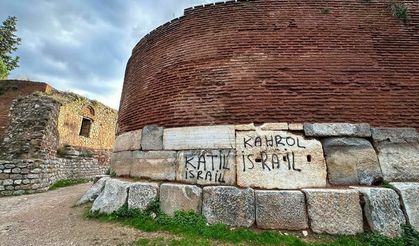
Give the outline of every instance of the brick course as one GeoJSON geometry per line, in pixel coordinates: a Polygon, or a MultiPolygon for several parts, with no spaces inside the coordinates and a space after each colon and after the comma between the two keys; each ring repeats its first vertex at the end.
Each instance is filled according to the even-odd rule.
{"type": "Polygon", "coordinates": [[[414,127],[419,129],[419,2],[415,0],[403,1],[409,8],[410,22],[404,23],[392,15],[388,7],[390,1],[378,0],[369,1],[353,0],[301,0],[297,1],[267,0],[222,3],[186,9],[185,16],[167,23],[148,34],[136,45],[127,66],[119,116],[119,133],[138,129],[148,124],[157,124],[167,127],[221,124],[232,124],[274,122],[367,122],[373,126],[390,127],[414,127]]]}

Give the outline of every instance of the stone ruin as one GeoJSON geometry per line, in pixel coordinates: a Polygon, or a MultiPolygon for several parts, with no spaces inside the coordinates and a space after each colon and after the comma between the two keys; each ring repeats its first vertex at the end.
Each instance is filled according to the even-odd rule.
{"type": "Polygon", "coordinates": [[[341,234],[355,234],[364,232],[364,221],[371,230],[389,236],[395,236],[401,234],[401,224],[410,223],[414,228],[419,229],[419,137],[414,128],[370,128],[369,124],[325,123],[304,124],[268,123],[260,126],[249,125],[226,125],[172,128],[164,128],[149,124],[142,129],[124,133],[117,137],[111,166],[116,175],[127,179],[103,178],[95,186],[83,199],[85,201],[94,201],[92,210],[107,213],[115,211],[128,202],[128,208],[145,209],[152,201],[159,200],[162,211],[170,215],[179,210],[192,210],[205,216],[209,223],[223,223],[236,227],[249,227],[254,226],[263,229],[300,230],[310,229],[316,233],[341,234]],[[394,189],[381,187],[384,181],[390,182],[394,189]]]}
{"type": "Polygon", "coordinates": [[[399,21],[389,10],[388,4],[382,1],[294,1],[257,0],[253,1],[228,1],[185,9],[185,15],[159,27],[144,37],[134,48],[127,65],[119,113],[117,137],[110,166],[117,177],[100,179],[79,202],[93,201],[92,211],[110,213],[127,204],[129,208],[145,209],[152,201],[159,200],[161,210],[170,215],[179,210],[192,210],[204,216],[209,223],[222,223],[235,227],[255,227],[263,229],[298,230],[311,230],[316,233],[341,234],[355,234],[370,230],[388,236],[401,235],[401,224],[409,224],[419,231],[419,143],[417,131],[419,120],[419,45],[417,41],[418,1],[402,1],[412,15],[408,22],[399,21]]]}
{"type": "Polygon", "coordinates": [[[60,92],[44,84],[22,81],[0,81],[0,87],[8,86],[13,89],[4,91],[4,97],[0,98],[0,102],[7,105],[10,101],[7,121],[3,121],[6,126],[4,131],[0,138],[0,196],[16,195],[46,191],[54,182],[65,179],[91,179],[97,175],[104,174],[109,168],[116,123],[116,111],[96,102],[91,101],[86,98],[70,93],[60,92]],[[88,129],[83,124],[87,119],[91,123],[88,129]]]}

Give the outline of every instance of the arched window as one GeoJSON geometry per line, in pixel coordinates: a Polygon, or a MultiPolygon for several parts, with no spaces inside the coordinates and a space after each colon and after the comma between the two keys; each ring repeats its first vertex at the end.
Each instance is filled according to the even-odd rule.
{"type": "Polygon", "coordinates": [[[82,122],[79,135],[82,136],[89,138],[90,137],[90,133],[92,124],[92,120],[87,118],[84,118],[83,117],[82,122]]]}

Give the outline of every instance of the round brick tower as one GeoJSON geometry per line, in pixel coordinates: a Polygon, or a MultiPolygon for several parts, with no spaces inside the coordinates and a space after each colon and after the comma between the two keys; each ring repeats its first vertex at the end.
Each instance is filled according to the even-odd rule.
{"type": "Polygon", "coordinates": [[[412,17],[410,23],[405,23],[390,13],[387,1],[374,1],[367,3],[358,0],[342,1],[297,1],[261,0],[257,1],[234,1],[185,9],[185,15],[159,27],[146,36],[135,46],[127,66],[119,116],[119,133],[139,129],[148,124],[158,124],[165,127],[270,122],[367,122],[374,126],[403,127],[419,127],[419,82],[418,1],[404,1],[409,8],[412,17]]]}
{"type": "Polygon", "coordinates": [[[129,208],[144,209],[155,200],[159,200],[161,211],[171,216],[178,210],[192,210],[204,216],[208,223],[222,223],[236,227],[256,226],[261,229],[304,230],[311,229],[314,233],[345,234],[362,233],[366,224],[375,232],[390,236],[400,235],[400,224],[408,223],[419,230],[419,214],[413,209],[415,200],[408,194],[419,194],[419,138],[415,128],[419,128],[419,1],[393,1],[397,8],[408,10],[409,20],[393,15],[388,1],[334,0],[263,0],[256,1],[231,1],[186,9],[184,16],[167,23],[148,34],[135,47],[127,66],[119,116],[119,132],[115,142],[110,171],[118,178],[104,178],[102,193],[93,204],[92,211],[111,213],[127,203],[129,208]],[[391,182],[393,189],[382,188],[383,181],[391,182]]]}

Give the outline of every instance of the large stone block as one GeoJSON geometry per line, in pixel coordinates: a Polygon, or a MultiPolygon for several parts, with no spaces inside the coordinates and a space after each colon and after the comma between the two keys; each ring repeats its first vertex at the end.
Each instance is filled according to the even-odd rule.
{"type": "Polygon", "coordinates": [[[378,152],[378,158],[385,181],[419,181],[419,143],[399,143],[395,144],[389,143],[380,143],[375,145],[378,152]]]}
{"type": "Polygon", "coordinates": [[[373,128],[371,129],[373,142],[377,144],[380,143],[416,143],[419,141],[419,137],[415,128],[373,128]]]}
{"type": "Polygon", "coordinates": [[[413,182],[405,183],[399,183],[394,182],[390,183],[396,190],[400,196],[402,201],[405,214],[410,225],[418,231],[419,231],[419,183],[411,183],[413,182]]]}
{"type": "Polygon", "coordinates": [[[325,153],[328,172],[328,176],[330,184],[345,185],[358,185],[356,184],[369,185],[382,182],[383,178],[376,153],[371,143],[365,139],[359,138],[326,138],[322,140],[323,148],[325,153]]]}
{"type": "Polygon", "coordinates": [[[306,136],[317,137],[332,137],[337,136],[337,137],[341,136],[358,137],[370,137],[371,133],[369,124],[361,123],[362,124],[339,123],[304,123],[304,131],[306,136]]]}
{"type": "Polygon", "coordinates": [[[116,152],[126,151],[133,150],[137,150],[141,149],[141,130],[135,130],[137,131],[132,131],[123,133],[116,137],[113,151],[116,152]]]}
{"type": "Polygon", "coordinates": [[[120,152],[112,153],[111,161],[110,165],[111,169],[115,172],[117,176],[126,176],[130,175],[131,168],[133,164],[133,152],[131,151],[122,151],[124,152],[120,152]]]}
{"type": "Polygon", "coordinates": [[[163,136],[164,149],[169,150],[180,150],[203,149],[230,149],[234,148],[235,126],[233,125],[222,125],[220,126],[208,126],[190,127],[174,128],[164,129],[164,138],[163,136]]]}
{"type": "Polygon", "coordinates": [[[316,189],[305,189],[302,191],[306,194],[308,213],[312,230],[317,233],[338,234],[347,234],[352,235],[363,232],[363,223],[362,210],[360,204],[359,193],[355,190],[316,189]]]}
{"type": "Polygon", "coordinates": [[[326,178],[327,174],[322,145],[318,140],[312,139],[308,139],[300,135],[285,131],[258,131],[241,131],[236,133],[236,145],[237,155],[236,159],[237,167],[237,185],[244,187],[255,187],[267,189],[272,189],[276,188],[283,189],[295,189],[307,187],[324,187],[326,184],[326,178]]]}
{"type": "Polygon", "coordinates": [[[162,211],[168,215],[173,216],[176,211],[193,211],[199,214],[201,213],[202,203],[202,189],[199,187],[194,185],[172,184],[162,184],[160,187],[160,207],[162,211]]]}
{"type": "Polygon", "coordinates": [[[405,217],[400,207],[399,197],[395,191],[391,189],[379,188],[357,187],[356,189],[363,194],[363,198],[365,202],[364,207],[364,213],[368,223],[372,231],[382,234],[389,237],[393,237],[401,235],[402,230],[401,225],[406,223],[405,217]]]}
{"type": "Polygon", "coordinates": [[[178,181],[195,184],[200,184],[204,185],[209,184],[235,184],[236,178],[236,169],[235,154],[234,150],[196,150],[192,151],[179,151],[177,160],[178,162],[177,167],[176,180],[178,181]]]}
{"type": "Polygon", "coordinates": [[[147,178],[153,180],[175,180],[176,174],[176,160],[177,156],[176,151],[146,151],[148,152],[140,151],[133,151],[132,154],[132,165],[130,171],[130,177],[147,178]]]}
{"type": "Polygon", "coordinates": [[[266,229],[300,230],[308,228],[308,220],[306,212],[305,198],[303,193],[300,191],[269,191],[255,190],[256,210],[256,223],[259,228],[266,229]]]}
{"type": "Polygon", "coordinates": [[[252,226],[255,220],[255,206],[254,193],[253,189],[248,188],[246,189],[240,189],[235,187],[223,186],[215,186],[211,187],[205,187],[203,190],[203,207],[202,212],[209,224],[222,223],[232,226],[241,227],[248,227],[252,226]]]}
{"type": "Polygon", "coordinates": [[[106,181],[110,179],[110,177],[103,177],[100,179],[92,185],[89,189],[81,198],[77,203],[76,205],[80,205],[84,204],[88,202],[93,202],[100,194],[105,186],[106,182],[106,181]]]}
{"type": "Polygon", "coordinates": [[[163,148],[163,128],[156,125],[147,125],[142,128],[141,144],[142,150],[162,150],[163,148]]]}
{"type": "Polygon", "coordinates": [[[146,183],[136,182],[138,183],[134,183],[130,184],[129,188],[128,203],[128,208],[133,209],[137,209],[144,210],[153,202],[157,200],[158,200],[158,193],[159,187],[157,183],[146,183]]]}
{"type": "Polygon", "coordinates": [[[125,203],[127,199],[127,195],[129,183],[115,179],[110,179],[106,181],[104,189],[96,199],[93,204],[91,210],[93,212],[97,212],[109,214],[117,210],[122,207],[125,203]]]}

